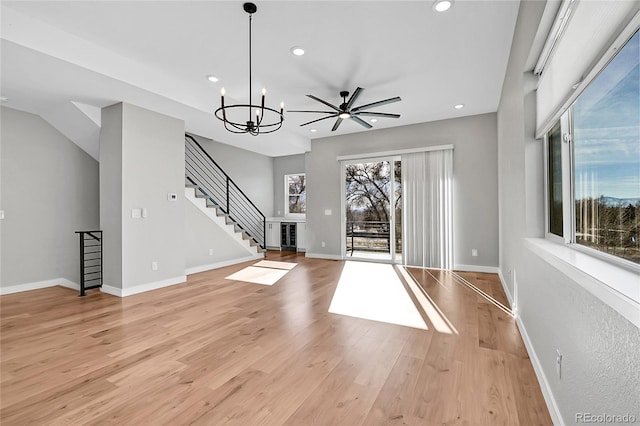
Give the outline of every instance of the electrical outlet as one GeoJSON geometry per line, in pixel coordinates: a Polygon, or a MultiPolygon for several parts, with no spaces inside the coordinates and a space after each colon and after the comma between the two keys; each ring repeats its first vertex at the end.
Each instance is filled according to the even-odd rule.
{"type": "Polygon", "coordinates": [[[153,271],[157,271],[158,269],[158,263],[157,261],[153,261],[151,264],[151,268],[153,271]]]}
{"type": "Polygon", "coordinates": [[[213,249],[209,249],[209,254],[211,257],[214,253],[214,250],[213,249]]]}
{"type": "Polygon", "coordinates": [[[478,250],[476,249],[472,249],[472,255],[473,257],[477,257],[478,255],[478,250]]]}
{"type": "Polygon", "coordinates": [[[556,364],[556,370],[558,378],[559,379],[561,379],[562,375],[562,361],[563,357],[560,351],[557,348],[556,353],[557,351],[556,364]]]}
{"type": "Polygon", "coordinates": [[[324,241],[322,241],[321,244],[322,247],[325,247],[326,245],[324,241]]]}

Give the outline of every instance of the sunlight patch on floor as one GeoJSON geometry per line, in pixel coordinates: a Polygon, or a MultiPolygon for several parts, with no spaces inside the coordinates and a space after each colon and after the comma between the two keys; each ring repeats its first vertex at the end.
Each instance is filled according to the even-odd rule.
{"type": "Polygon", "coordinates": [[[428,328],[410,297],[392,265],[374,263],[346,261],[329,309],[330,313],[345,315],[365,319],[422,329],[428,328]]]}
{"type": "Polygon", "coordinates": [[[233,274],[226,277],[225,279],[245,282],[264,285],[273,285],[280,279],[290,271],[286,269],[262,268],[262,267],[249,266],[233,274]]]}
{"type": "Polygon", "coordinates": [[[273,285],[281,278],[297,265],[298,263],[262,260],[233,274],[226,277],[226,279],[264,285],[273,285]]]}
{"type": "Polygon", "coordinates": [[[407,283],[424,312],[436,331],[446,334],[459,334],[457,330],[431,298],[426,292],[422,291],[418,283],[404,267],[402,266],[397,268],[407,283]]]}
{"type": "Polygon", "coordinates": [[[252,266],[259,267],[279,269],[283,269],[290,270],[294,268],[297,264],[298,263],[286,262],[277,261],[261,260],[252,266]]]}

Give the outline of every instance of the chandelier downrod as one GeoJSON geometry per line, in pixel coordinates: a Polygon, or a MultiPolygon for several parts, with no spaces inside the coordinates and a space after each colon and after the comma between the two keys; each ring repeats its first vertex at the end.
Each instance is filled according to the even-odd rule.
{"type": "Polygon", "coordinates": [[[221,106],[214,112],[215,116],[223,122],[226,130],[233,133],[248,133],[254,136],[261,134],[274,132],[280,129],[284,120],[283,111],[284,107],[284,103],[280,103],[280,111],[265,106],[266,89],[262,89],[261,105],[254,105],[252,102],[252,16],[257,10],[257,6],[253,3],[248,2],[243,4],[243,8],[249,15],[249,104],[225,105],[224,98],[226,92],[224,88],[221,89],[221,106]],[[241,109],[245,107],[248,111],[248,119],[245,123],[235,122],[227,118],[227,112],[232,109],[241,109]],[[266,114],[274,117],[272,122],[265,124],[263,123],[266,114]],[[252,113],[255,108],[255,121],[254,123],[252,113]]]}

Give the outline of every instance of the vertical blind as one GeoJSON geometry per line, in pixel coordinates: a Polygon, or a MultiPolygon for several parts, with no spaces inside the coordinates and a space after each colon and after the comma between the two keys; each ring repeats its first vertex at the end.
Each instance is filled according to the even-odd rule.
{"type": "Polygon", "coordinates": [[[429,267],[447,269],[452,269],[453,263],[452,230],[452,190],[453,168],[452,157],[454,152],[450,149],[437,151],[402,154],[403,221],[404,227],[403,236],[403,264],[411,266],[429,267]]]}
{"type": "Polygon", "coordinates": [[[581,0],[574,7],[574,11],[561,38],[558,42],[550,60],[542,71],[537,90],[537,136],[542,135],[549,129],[576,95],[575,90],[619,35],[640,9],[640,1],[623,1],[581,0]]]}

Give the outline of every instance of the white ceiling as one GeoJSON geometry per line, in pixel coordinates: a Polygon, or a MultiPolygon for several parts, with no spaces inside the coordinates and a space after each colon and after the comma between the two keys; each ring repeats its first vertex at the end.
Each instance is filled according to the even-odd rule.
{"type": "MultiPolygon", "coordinates": [[[[2,105],[41,115],[73,139],[87,139],[77,143],[97,157],[97,146],[92,149],[96,109],[123,101],[186,120],[187,131],[267,155],[276,156],[306,152],[310,147],[310,139],[367,130],[348,119],[332,134],[333,119],[304,127],[298,126],[322,115],[285,112],[284,128],[272,135],[251,136],[229,134],[211,113],[219,106],[219,88],[226,88],[225,102],[248,103],[248,16],[242,9],[243,1],[68,1],[2,1],[1,94],[10,99],[2,105]],[[213,84],[204,78],[211,73],[221,80],[213,84]]],[[[401,114],[401,119],[379,119],[373,129],[383,128],[496,111],[506,68],[519,2],[514,0],[457,0],[448,12],[436,13],[429,1],[257,1],[258,10],[253,19],[253,101],[258,102],[261,87],[267,87],[267,104],[277,109],[283,100],[287,109],[328,110],[304,95],[311,94],[339,105],[338,91],[365,88],[356,105],[398,96],[403,100],[374,110],[401,114]],[[302,45],[307,53],[301,57],[292,56],[289,48],[302,45]],[[462,110],[453,109],[454,104],[466,104],[462,110]]]]}

